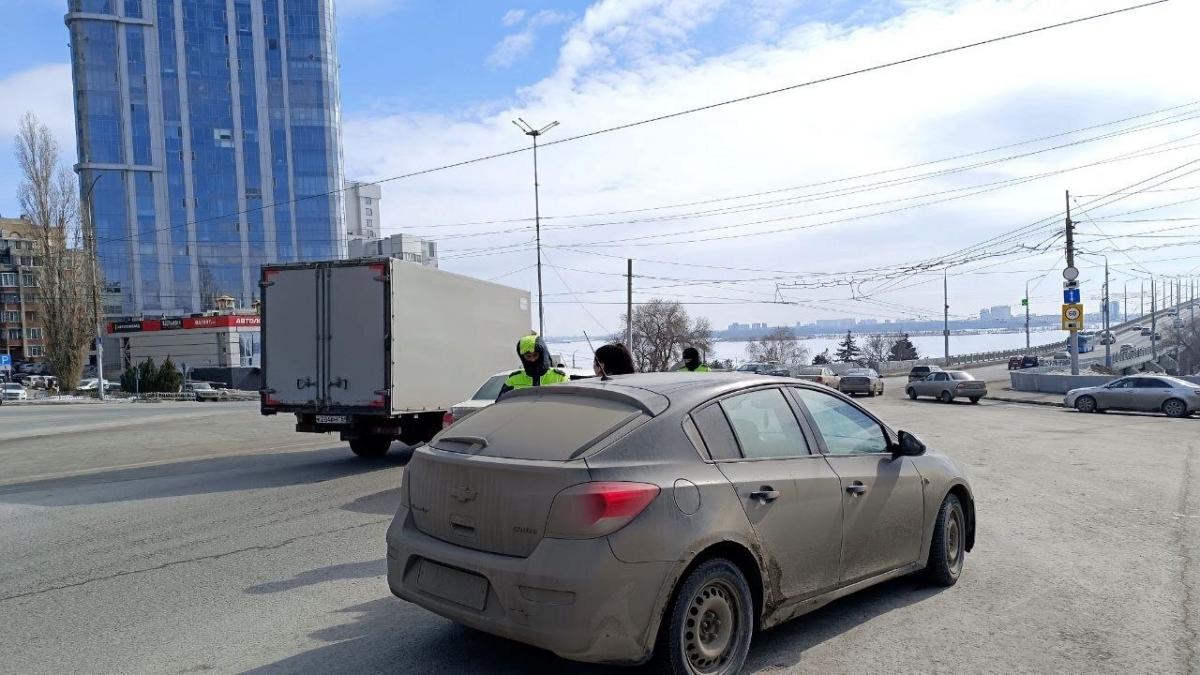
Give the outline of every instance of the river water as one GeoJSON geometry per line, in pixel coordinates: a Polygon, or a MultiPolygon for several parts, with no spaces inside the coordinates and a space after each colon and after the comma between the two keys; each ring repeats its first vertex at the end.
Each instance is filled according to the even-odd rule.
{"type": "MultiPolygon", "coordinates": [[[[951,334],[950,339],[950,354],[957,355],[1025,347],[1025,332],[982,332],[965,334],[951,334]]],[[[550,342],[548,346],[551,352],[562,356],[564,365],[571,366],[574,358],[575,367],[589,367],[591,362],[591,350],[587,341],[571,341],[567,342],[550,342]]],[[[749,359],[746,354],[747,340],[714,342],[714,355],[705,358],[730,359],[740,363],[749,359]]],[[[909,336],[921,358],[944,356],[943,337],[939,335],[909,336]]],[[[826,349],[833,355],[842,337],[828,336],[800,339],[799,343],[807,350],[809,360],[826,349]]],[[[1030,342],[1033,347],[1064,340],[1067,333],[1057,330],[1032,331],[1030,342]]],[[[868,336],[855,334],[855,338],[860,347],[868,336]]],[[[592,345],[598,347],[604,340],[593,340],[592,345]]]]}

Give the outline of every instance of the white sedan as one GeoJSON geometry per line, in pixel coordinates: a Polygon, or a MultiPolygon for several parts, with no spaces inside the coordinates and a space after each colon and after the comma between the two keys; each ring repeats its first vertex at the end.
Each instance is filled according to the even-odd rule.
{"type": "Polygon", "coordinates": [[[28,394],[25,388],[21,384],[13,382],[14,383],[4,383],[0,389],[0,397],[4,400],[13,400],[17,401],[28,400],[28,394]]]}

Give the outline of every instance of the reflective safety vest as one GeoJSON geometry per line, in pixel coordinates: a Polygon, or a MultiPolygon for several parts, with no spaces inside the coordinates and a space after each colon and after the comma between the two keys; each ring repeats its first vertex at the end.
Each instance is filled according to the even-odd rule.
{"type": "Polygon", "coordinates": [[[556,384],[568,381],[568,376],[564,371],[556,369],[547,370],[537,381],[522,369],[512,372],[505,383],[505,387],[512,389],[517,389],[535,386],[556,384]]]}
{"type": "Polygon", "coordinates": [[[711,372],[711,370],[707,365],[701,364],[693,371],[689,371],[686,365],[680,368],[679,367],[679,371],[688,372],[711,372]]]}

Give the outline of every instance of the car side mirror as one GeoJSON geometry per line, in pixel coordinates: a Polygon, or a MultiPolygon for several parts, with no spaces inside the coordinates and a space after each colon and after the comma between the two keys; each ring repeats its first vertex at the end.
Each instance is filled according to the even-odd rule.
{"type": "Polygon", "coordinates": [[[916,437],[910,433],[905,431],[898,431],[898,442],[893,449],[894,456],[918,456],[923,455],[926,451],[926,445],[916,437]]]}

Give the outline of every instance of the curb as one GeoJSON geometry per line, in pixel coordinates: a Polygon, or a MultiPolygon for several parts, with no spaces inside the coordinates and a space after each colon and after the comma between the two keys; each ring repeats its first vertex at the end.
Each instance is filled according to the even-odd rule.
{"type": "Polygon", "coordinates": [[[1060,402],[1033,400],[1033,399],[1002,397],[990,395],[986,398],[990,400],[1014,403],[1047,407],[1055,407],[1062,408],[1065,406],[1060,402]]]}

